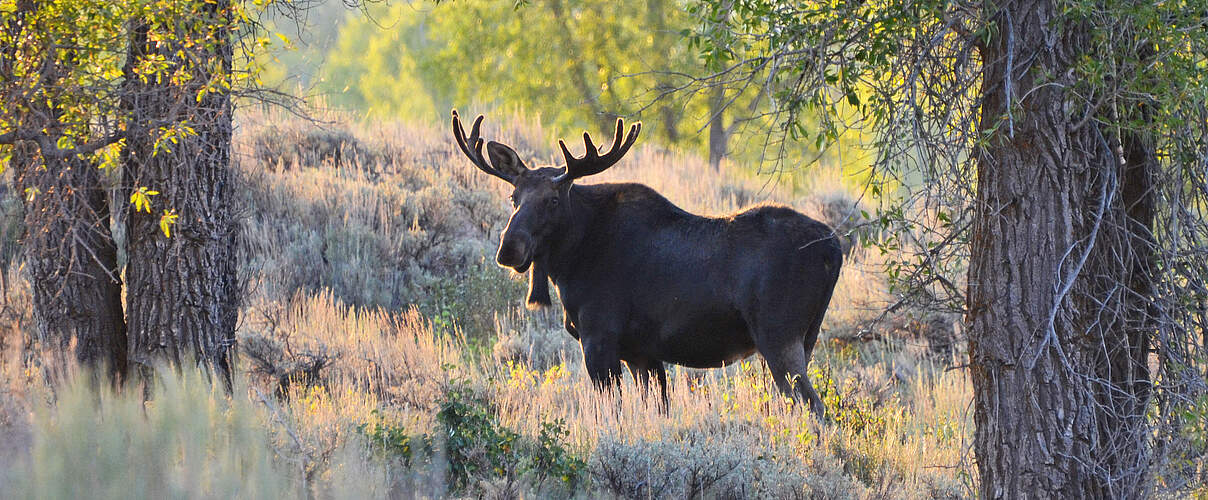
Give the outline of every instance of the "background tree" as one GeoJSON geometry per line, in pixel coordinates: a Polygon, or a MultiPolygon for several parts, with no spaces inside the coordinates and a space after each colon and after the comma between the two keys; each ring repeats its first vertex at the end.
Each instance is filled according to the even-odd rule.
{"type": "Polygon", "coordinates": [[[0,4],[5,28],[0,59],[0,139],[24,195],[26,233],[21,245],[31,274],[38,330],[64,347],[74,346],[80,359],[123,373],[130,359],[144,367],[162,359],[180,365],[188,353],[229,381],[229,354],[233,344],[240,286],[235,276],[235,216],[231,203],[230,150],[233,94],[259,96],[250,87],[254,68],[234,58],[269,46],[252,11],[239,2],[190,1],[182,2],[93,2],[20,0],[0,4]],[[111,195],[124,205],[125,241],[116,241],[111,230],[111,195]],[[126,307],[124,313],[119,249],[126,250],[126,307]],[[115,192],[112,181],[119,170],[125,187],[115,192]]]}
{"type": "MultiPolygon", "coordinates": [[[[1002,3],[888,2],[754,2],[703,2],[702,42],[724,65],[718,74],[733,81],[758,82],[773,96],[785,139],[830,141],[850,124],[876,131],[878,191],[897,195],[874,219],[896,229],[884,245],[917,252],[890,270],[909,295],[964,308],[969,333],[971,374],[975,385],[975,447],[983,497],[1050,497],[1146,497],[1156,486],[1151,468],[1205,453],[1182,436],[1178,408],[1204,395],[1204,353],[1195,336],[1202,330],[1204,294],[1204,223],[1208,91],[1200,82],[1208,51],[1208,6],[1099,1],[1014,1],[1002,3]],[[823,111],[822,129],[808,134],[801,117],[823,111]],[[942,264],[961,261],[968,254],[969,270],[942,264]]],[[[1185,469],[1162,468],[1162,484],[1178,488],[1185,469]]]]}
{"type": "Polygon", "coordinates": [[[113,69],[114,53],[103,49],[120,37],[120,14],[112,5],[72,2],[41,2],[22,0],[2,6],[5,30],[0,35],[0,91],[5,106],[0,107],[1,143],[12,145],[5,150],[19,192],[23,195],[25,233],[21,241],[30,275],[38,336],[64,349],[73,348],[78,359],[95,368],[107,368],[120,375],[126,369],[127,347],[116,246],[110,230],[110,211],[105,179],[111,166],[96,154],[121,139],[110,118],[115,102],[105,73],[113,69]],[[91,26],[95,29],[79,30],[77,26],[91,26]]]}
{"type": "Polygon", "coordinates": [[[146,367],[165,359],[179,366],[189,354],[200,364],[211,368],[229,383],[240,292],[236,273],[235,242],[237,231],[232,196],[231,154],[232,114],[231,90],[235,88],[233,37],[237,27],[236,16],[242,14],[230,0],[177,2],[162,7],[165,11],[133,16],[121,100],[135,127],[147,128],[145,122],[168,115],[179,121],[178,133],[164,138],[155,133],[131,134],[124,150],[123,188],[133,196],[152,188],[159,192],[157,200],[168,208],[159,213],[133,205],[127,206],[128,268],[127,318],[132,361],[146,367]]]}
{"type": "MultiPolygon", "coordinates": [[[[718,169],[724,157],[758,166],[764,156],[801,160],[822,156],[829,161],[838,161],[840,148],[821,150],[818,144],[798,142],[768,144],[766,130],[776,123],[767,115],[769,95],[754,85],[697,84],[696,76],[711,69],[700,48],[682,34],[697,23],[684,0],[650,0],[619,8],[605,1],[540,1],[524,3],[500,0],[484,2],[402,2],[368,8],[368,14],[347,11],[340,22],[315,27],[316,36],[301,38],[295,51],[265,62],[265,80],[291,92],[300,88],[333,106],[379,118],[392,117],[442,122],[449,108],[473,104],[539,115],[546,125],[559,130],[608,129],[615,114],[647,121],[659,143],[699,151],[718,169]]],[[[867,165],[849,156],[844,165],[854,172],[867,165]]],[[[796,170],[785,170],[785,182],[803,181],[796,170]]],[[[850,152],[858,138],[849,134],[840,146],[850,152]]],[[[325,19],[340,18],[336,7],[328,7],[325,19]]]]}
{"type": "MultiPolygon", "coordinates": [[[[563,0],[542,0],[516,10],[510,2],[486,2],[475,7],[447,4],[441,8],[458,10],[434,16],[430,35],[438,51],[420,54],[422,68],[432,77],[430,87],[443,90],[436,97],[440,102],[459,103],[481,101],[492,95],[499,105],[522,104],[561,127],[584,127],[607,131],[618,114],[657,123],[656,136],[665,143],[703,150],[716,170],[725,156],[740,155],[732,141],[742,123],[759,116],[761,104],[757,89],[716,86],[706,89],[692,89],[693,77],[707,68],[679,33],[693,24],[681,3],[668,0],[649,0],[623,9],[607,2],[567,2],[563,0]],[[480,22],[484,19],[501,20],[508,28],[498,30],[498,24],[480,22]]],[[[742,137],[757,139],[758,133],[742,137]]]]}

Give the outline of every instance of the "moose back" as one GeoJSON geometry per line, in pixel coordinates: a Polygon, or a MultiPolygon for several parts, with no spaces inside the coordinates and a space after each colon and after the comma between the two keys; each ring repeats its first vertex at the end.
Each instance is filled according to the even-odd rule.
{"type": "Polygon", "coordinates": [[[502,234],[496,262],[519,272],[530,271],[529,305],[549,305],[547,280],[552,281],[563,304],[566,330],[580,342],[588,375],[597,386],[608,389],[620,381],[623,360],[641,387],[656,381],[666,402],[665,362],[699,368],[728,365],[758,351],[767,363],[781,392],[806,402],[819,417],[825,412],[822,403],[805,372],[842,265],[842,251],[832,228],[784,206],[760,206],[723,217],[705,217],[685,212],[646,185],[628,183],[577,185],[574,180],[601,172],[618,162],[636,141],[641,123],[626,129],[619,118],[610,151],[601,155],[588,134],[584,132],[585,155],[577,158],[559,141],[566,166],[529,169],[510,147],[493,141],[486,144],[488,163],[479,134],[483,116],[476,118],[468,138],[455,110],[452,131],[459,147],[478,169],[511,183],[514,212],[502,234]]]}

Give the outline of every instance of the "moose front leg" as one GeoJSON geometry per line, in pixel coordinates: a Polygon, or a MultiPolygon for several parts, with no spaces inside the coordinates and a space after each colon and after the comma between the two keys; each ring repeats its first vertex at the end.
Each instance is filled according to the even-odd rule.
{"type": "Polygon", "coordinates": [[[586,370],[594,385],[601,391],[614,390],[619,392],[622,376],[620,360],[616,343],[613,337],[583,336],[581,340],[586,370]]]}

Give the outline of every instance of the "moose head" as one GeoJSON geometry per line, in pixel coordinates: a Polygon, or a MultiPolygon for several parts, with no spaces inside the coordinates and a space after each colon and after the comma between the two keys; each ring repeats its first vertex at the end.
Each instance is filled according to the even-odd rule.
{"type": "MultiPolygon", "coordinates": [[[[576,179],[602,172],[616,163],[625,155],[636,140],[641,128],[640,122],[632,125],[626,134],[623,120],[617,119],[614,141],[607,153],[600,154],[588,133],[583,134],[586,150],[583,157],[575,158],[562,140],[558,141],[566,162],[565,167],[528,168],[513,149],[506,145],[493,141],[486,143],[489,164],[482,154],[483,140],[479,135],[483,115],[477,117],[467,138],[455,109],[452,114],[453,133],[459,147],[478,169],[509,182],[514,188],[511,199],[514,210],[502,235],[496,258],[498,264],[524,273],[533,262],[535,257],[547,249],[556,234],[562,234],[569,219],[568,204],[571,186],[576,179]]],[[[533,280],[537,279],[535,270],[533,280]]]]}

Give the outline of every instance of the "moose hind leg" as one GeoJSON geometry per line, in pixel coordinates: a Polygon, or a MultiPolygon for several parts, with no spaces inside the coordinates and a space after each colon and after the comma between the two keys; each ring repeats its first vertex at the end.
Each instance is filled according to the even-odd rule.
{"type": "Polygon", "coordinates": [[[657,383],[660,392],[661,410],[665,413],[669,407],[669,400],[667,390],[667,380],[664,366],[661,361],[644,358],[627,359],[626,364],[634,378],[637,385],[642,392],[644,397],[650,393],[652,382],[657,383]]]}
{"type": "Polygon", "coordinates": [[[810,410],[819,418],[824,417],[825,410],[822,401],[810,382],[807,373],[809,358],[804,346],[799,339],[784,339],[780,342],[771,342],[772,338],[765,336],[757,339],[757,347],[767,363],[779,390],[784,394],[809,405],[810,410]]]}
{"type": "Polygon", "coordinates": [[[826,414],[823,402],[809,380],[807,370],[829,298],[830,290],[820,290],[801,296],[778,294],[769,289],[767,293],[760,294],[763,300],[751,305],[750,312],[745,318],[760,353],[766,361],[781,392],[809,405],[810,410],[820,419],[826,414]]]}

